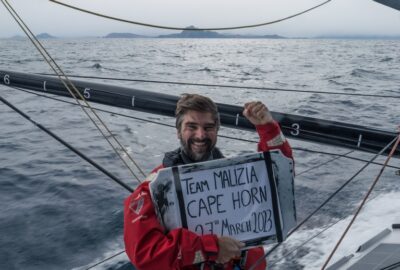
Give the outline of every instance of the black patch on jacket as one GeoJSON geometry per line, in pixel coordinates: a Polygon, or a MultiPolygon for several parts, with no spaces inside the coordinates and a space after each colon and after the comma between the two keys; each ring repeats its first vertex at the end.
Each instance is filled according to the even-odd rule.
{"type": "MultiPolygon", "coordinates": [[[[195,161],[191,160],[184,152],[181,148],[176,149],[176,150],[165,153],[165,155],[163,159],[163,165],[165,168],[180,165],[195,163],[195,161]]],[[[211,152],[211,157],[207,160],[212,160],[224,158],[224,157],[220,150],[216,147],[215,146],[211,152]]]]}

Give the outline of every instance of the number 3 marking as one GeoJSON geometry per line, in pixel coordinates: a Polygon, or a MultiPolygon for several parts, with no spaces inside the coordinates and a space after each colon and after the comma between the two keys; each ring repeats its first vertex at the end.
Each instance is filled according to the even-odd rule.
{"type": "Polygon", "coordinates": [[[300,132],[300,128],[299,124],[295,123],[293,125],[292,123],[292,128],[295,129],[290,132],[293,136],[298,136],[300,132]]]}

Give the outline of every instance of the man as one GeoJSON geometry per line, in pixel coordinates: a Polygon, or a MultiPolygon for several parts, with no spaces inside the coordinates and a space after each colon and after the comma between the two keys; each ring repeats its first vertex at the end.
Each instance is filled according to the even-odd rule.
{"type": "MultiPolygon", "coordinates": [[[[174,151],[166,153],[162,164],[153,170],[146,180],[125,200],[124,221],[124,239],[127,254],[134,265],[141,270],[176,269],[247,269],[264,254],[262,247],[254,248],[246,252],[240,252],[244,244],[230,237],[211,235],[200,236],[184,228],[176,229],[166,232],[158,220],[150,196],[149,183],[154,177],[159,169],[167,167],[222,158],[222,154],[216,146],[218,132],[220,124],[219,115],[215,103],[209,98],[194,94],[186,94],[178,101],[176,111],[176,120],[177,136],[182,146],[174,151]]],[[[265,151],[278,148],[288,157],[292,158],[291,148],[281,132],[279,126],[273,119],[267,107],[260,102],[250,102],[245,104],[243,114],[251,123],[255,125],[260,138],[257,151],[265,151]]],[[[265,259],[256,269],[266,269],[265,259]]]]}

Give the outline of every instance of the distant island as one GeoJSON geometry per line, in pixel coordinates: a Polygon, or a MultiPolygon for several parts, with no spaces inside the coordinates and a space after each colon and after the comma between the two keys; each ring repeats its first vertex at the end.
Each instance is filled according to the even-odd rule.
{"type": "Polygon", "coordinates": [[[221,34],[217,32],[213,31],[193,30],[198,29],[193,26],[186,27],[182,32],[175,34],[162,35],[154,36],[150,36],[138,35],[130,33],[111,33],[103,37],[106,38],[215,38],[236,39],[284,39],[285,37],[277,35],[250,35],[228,34],[221,34]]]}
{"type": "MultiPolygon", "coordinates": [[[[286,37],[274,34],[270,35],[263,35],[229,34],[220,33],[213,31],[193,30],[195,29],[199,29],[193,26],[189,26],[179,33],[170,34],[154,36],[122,32],[120,33],[116,32],[110,33],[105,36],[66,37],[62,37],[54,36],[48,33],[41,33],[35,36],[39,39],[48,39],[93,38],[106,38],[110,39],[115,38],[135,39],[136,38],[184,38],[188,39],[192,38],[205,39],[321,39],[360,40],[399,40],[400,36],[371,35],[359,35],[355,34],[343,35],[322,35],[311,37],[286,37]]],[[[15,35],[8,38],[0,38],[0,39],[19,40],[26,40],[27,36],[15,35]]]]}
{"type": "MultiPolygon", "coordinates": [[[[57,38],[47,33],[41,33],[37,35],[35,35],[36,38],[41,39],[53,39],[57,38]]],[[[17,35],[13,36],[7,39],[16,40],[23,40],[27,39],[27,36],[26,36],[17,35]]]]}
{"type": "Polygon", "coordinates": [[[103,37],[106,38],[146,38],[149,36],[140,35],[129,33],[111,33],[103,37]]]}
{"type": "Polygon", "coordinates": [[[36,38],[41,39],[52,39],[57,38],[47,33],[41,33],[37,35],[36,34],[36,38]]]}

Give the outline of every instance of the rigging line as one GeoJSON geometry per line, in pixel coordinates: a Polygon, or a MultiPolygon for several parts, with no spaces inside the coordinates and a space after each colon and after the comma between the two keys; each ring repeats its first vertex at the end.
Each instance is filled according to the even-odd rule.
{"type": "MultiPolygon", "coordinates": [[[[334,140],[338,140],[341,142],[342,146],[349,146],[353,148],[359,142],[359,138],[348,139],[350,138],[344,138],[340,136],[336,135],[331,135],[318,132],[314,131],[310,131],[300,128],[296,128],[292,126],[288,126],[281,124],[282,129],[290,131],[292,131],[308,135],[314,136],[318,136],[322,138],[334,140]]],[[[159,99],[150,98],[146,97],[148,98],[140,98],[144,101],[157,102],[161,105],[163,105],[163,101],[157,100],[159,99]]],[[[371,142],[365,141],[364,141],[363,145],[369,146],[373,146],[376,148],[380,147],[380,145],[369,143],[371,142]]],[[[104,93],[110,93],[115,94],[115,93],[107,91],[101,90],[95,90],[104,93]]],[[[128,97],[127,95],[121,95],[119,96],[123,96],[128,97]]],[[[271,113],[274,114],[274,112],[271,113]]]]}
{"type": "MultiPolygon", "coordinates": [[[[227,88],[253,90],[265,91],[280,92],[286,92],[307,93],[318,94],[337,95],[352,96],[363,97],[386,98],[400,98],[400,96],[385,95],[367,94],[348,93],[342,92],[329,92],[309,90],[286,89],[280,88],[263,87],[251,86],[227,85],[214,84],[182,82],[172,81],[153,80],[137,79],[116,78],[106,77],[93,76],[71,75],[70,73],[69,77],[74,78],[94,79],[105,80],[121,81],[138,82],[148,83],[167,84],[180,85],[191,86],[210,87],[227,88]]],[[[35,73],[38,75],[56,76],[54,74],[42,73],[35,73]]]]}
{"type": "Polygon", "coordinates": [[[163,29],[172,30],[209,31],[224,30],[229,30],[249,28],[253,28],[268,25],[273,24],[287,20],[301,15],[311,11],[324,5],[332,1],[333,0],[328,0],[324,2],[312,7],[305,10],[283,18],[267,22],[260,23],[256,24],[237,26],[225,27],[198,28],[188,29],[188,28],[169,26],[159,25],[142,22],[128,20],[107,15],[88,10],[54,0],[48,0],[51,2],[82,12],[112,20],[143,26],[148,27],[163,29]]]}
{"type": "MultiPolygon", "coordinates": [[[[368,140],[364,140],[362,147],[359,146],[360,140],[359,136],[352,138],[347,138],[343,137],[338,133],[338,135],[328,134],[324,132],[311,131],[301,128],[296,127],[295,125],[289,126],[286,124],[280,123],[284,133],[292,133],[292,131],[298,134],[301,133],[303,137],[307,140],[317,140],[318,137],[323,138],[325,142],[330,140],[330,144],[336,142],[336,146],[337,145],[344,147],[355,148],[356,144],[361,150],[368,151],[368,150],[362,148],[370,148],[380,149],[381,145],[380,143],[375,143],[368,140]]],[[[175,105],[174,101],[168,99],[162,98],[158,98],[140,97],[141,102],[146,102],[157,103],[157,105],[153,104],[153,111],[155,106],[157,107],[166,105],[170,107],[167,115],[171,114],[171,106],[175,105]]],[[[131,99],[132,97],[128,95],[120,94],[108,91],[102,90],[96,90],[96,85],[92,90],[100,93],[117,95],[121,97],[131,99]]],[[[332,122],[331,126],[332,125],[340,129],[340,125],[342,124],[346,126],[346,123],[341,123],[332,122]]],[[[232,118],[232,115],[228,113],[221,113],[221,115],[226,115],[232,118]]],[[[317,125],[318,123],[315,118],[312,123],[317,125]]],[[[273,116],[277,112],[271,112],[273,116]]],[[[156,113],[161,113],[156,109],[156,113]]],[[[125,108],[127,106],[121,106],[125,108]]],[[[146,107],[142,107],[143,110],[146,107]]],[[[101,103],[105,103],[100,101],[99,101],[101,103]]],[[[304,118],[307,119],[307,117],[304,118]]]]}
{"type": "MultiPolygon", "coordinates": [[[[49,97],[50,96],[40,94],[15,87],[9,86],[11,88],[39,96],[48,98],[67,103],[72,105],[76,105],[77,104],[71,102],[62,100],[60,99],[49,97]]],[[[285,256],[289,255],[302,246],[316,237],[329,228],[335,224],[341,220],[339,220],[335,223],[334,223],[330,226],[326,227],[326,228],[303,243],[298,247],[288,253],[285,254],[285,256]]],[[[122,251],[109,257],[93,265],[86,269],[87,270],[94,268],[94,267],[103,263],[123,253],[125,251],[122,251]]],[[[150,121],[145,119],[137,118],[135,116],[135,119],[141,120],[146,122],[150,122],[170,127],[174,127],[173,125],[169,125],[167,124],[154,121],[150,121]]],[[[94,109],[107,112],[110,113],[114,113],[114,112],[104,110],[95,108],[94,109]]],[[[222,136],[220,137],[225,137],[233,139],[237,139],[237,138],[226,136],[222,136]]],[[[280,261],[280,259],[272,264],[273,265],[280,261]]],[[[353,150],[348,153],[342,155],[346,155],[353,151],[353,150]]],[[[340,155],[335,158],[340,158],[341,156],[340,155]]],[[[116,113],[114,114],[120,115],[122,114],[116,113]]],[[[130,116],[124,115],[121,116],[125,116],[128,117],[130,116]]],[[[255,141],[250,141],[253,142],[257,142],[255,141]]]]}
{"type": "MultiPolygon", "coordinates": [[[[357,210],[352,219],[345,230],[337,243],[331,253],[322,267],[321,270],[324,270],[337,250],[344,238],[353,224],[355,220],[358,216],[361,210],[365,204],[369,196],[373,190],[375,186],[379,180],[386,166],[393,155],[399,144],[400,140],[400,133],[399,134],[396,139],[396,141],[385,161],[380,171],[376,177],[368,191],[357,210]]],[[[399,131],[400,132],[400,128],[399,131]]]]}
{"type": "MultiPolygon", "coordinates": [[[[303,242],[299,245],[283,255],[272,263],[268,263],[269,267],[271,267],[287,257],[287,256],[291,254],[303,246],[322,234],[323,233],[341,221],[347,218],[347,216],[343,216],[343,217],[332,223],[326,226],[320,231],[314,235],[303,242]]],[[[368,202],[369,202],[378,197],[378,195],[374,196],[376,197],[370,199],[368,202]]]]}
{"type": "MultiPolygon", "coordinates": [[[[372,158],[363,166],[351,177],[335,191],[318,207],[310,214],[305,218],[294,228],[288,233],[287,238],[289,237],[303,225],[324,206],[336,195],[345,187],[357,176],[368,166],[379,156],[383,154],[396,140],[400,136],[396,137],[384,147],[372,158]]],[[[280,242],[275,245],[264,255],[257,260],[248,270],[252,270],[268,256],[282,244],[284,242],[280,242]]]]}
{"type": "MultiPolygon", "coordinates": [[[[320,151],[309,149],[304,148],[300,147],[292,147],[293,150],[296,150],[305,152],[322,154],[327,155],[344,157],[345,158],[362,162],[370,162],[367,160],[355,157],[350,156],[346,156],[343,154],[334,153],[330,152],[320,151]]],[[[395,169],[399,169],[400,167],[395,166],[391,165],[388,165],[386,166],[395,169]]],[[[383,165],[382,163],[376,162],[371,162],[371,164],[378,165],[383,165]]]]}
{"type": "MultiPolygon", "coordinates": [[[[288,126],[281,124],[281,128],[284,129],[291,131],[299,131],[299,133],[306,134],[313,136],[313,135],[318,137],[318,136],[326,139],[337,140],[341,140],[342,145],[347,145],[344,143],[349,143],[352,145],[356,145],[356,144],[358,141],[358,139],[355,139],[347,138],[336,135],[325,134],[320,132],[312,131],[301,129],[302,128],[297,129],[291,126],[288,126]]],[[[377,146],[376,144],[368,143],[369,142],[364,142],[363,145],[377,146]]]]}
{"type": "Polygon", "coordinates": [[[85,155],[80,151],[62,139],[54,133],[29,117],[29,116],[20,110],[12,104],[2,97],[0,95],[0,101],[2,102],[9,107],[36,126],[43,131],[65,146],[86,161],[102,172],[127,190],[132,193],[134,190],[122,181],[95,162],[85,155]]]}
{"type": "Polygon", "coordinates": [[[398,267],[400,267],[400,261],[396,262],[392,264],[379,269],[380,270],[393,270],[397,268],[398,267]]]}
{"type": "MultiPolygon", "coordinates": [[[[322,138],[327,139],[338,141],[339,140],[341,144],[341,146],[349,146],[353,148],[358,143],[359,139],[357,138],[345,138],[338,135],[330,135],[328,134],[315,131],[310,131],[305,129],[293,127],[294,126],[289,126],[282,124],[281,125],[282,129],[285,131],[293,131],[299,133],[312,136],[318,136],[322,138]]],[[[170,105],[172,104],[168,101],[161,101],[159,99],[151,98],[145,97],[147,98],[141,98],[142,101],[147,101],[159,103],[160,106],[165,104],[165,102],[167,102],[169,106],[170,105]]],[[[364,141],[363,145],[366,146],[371,146],[378,147],[381,145],[374,144],[367,141],[364,141]]],[[[112,92],[100,90],[95,90],[104,93],[112,93],[112,92]]],[[[122,96],[128,97],[127,95],[119,95],[122,96]]],[[[274,115],[274,112],[271,113],[274,115]]]]}
{"type": "Polygon", "coordinates": [[[77,103],[79,105],[110,145],[117,154],[118,156],[129,170],[139,183],[141,182],[132,169],[127,163],[105,133],[100,127],[101,126],[105,128],[111,138],[118,144],[120,148],[141,173],[144,177],[145,175],[144,173],[138,165],[127,152],[126,150],[117,139],[102,120],[91,107],[82,94],[78,90],[65,74],[59,65],[55,61],[42,45],[22,19],[6,0],[2,1],[5,6],[4,2],[8,4],[10,9],[6,7],[10,13],[37,49],[42,55],[46,61],[56,74],[62,83],[73,97],[77,103]],[[68,87],[68,83],[90,110],[100,123],[100,126],[96,122],[88,112],[82,105],[74,94],[72,90],[68,87]],[[50,64],[53,62],[54,66],[50,64]],[[18,22],[17,17],[19,20],[18,22]]]}
{"type": "MultiPolygon", "coordinates": [[[[6,0],[2,0],[3,4],[28,37],[39,52],[43,56],[45,60],[57,75],[60,80],[75,100],[77,104],[81,106],[82,109],[96,127],[111,146],[138,182],[141,182],[139,178],[133,171],[120,154],[104,132],[88,112],[82,105],[68,85],[68,82],[72,88],[79,96],[89,108],[91,108],[85,99],[68,78],[62,70],[55,61],[38,40],[28,27],[23,21],[18,14],[6,0]],[[52,62],[54,65],[53,67],[52,62]]],[[[104,128],[108,131],[111,138],[113,138],[129,158],[131,158],[130,156],[119,142],[104,123],[97,115],[92,109],[91,111],[97,118],[104,128]]],[[[134,160],[133,163],[137,166],[134,160]]]]}
{"type": "MultiPolygon", "coordinates": [[[[293,151],[294,150],[305,152],[315,153],[333,156],[337,157],[341,157],[362,162],[368,162],[368,160],[363,159],[355,157],[347,156],[350,153],[341,154],[323,151],[319,151],[300,147],[292,147],[293,151]]],[[[173,125],[147,119],[132,116],[107,110],[94,107],[92,109],[99,111],[116,115],[141,121],[155,124],[163,126],[175,128],[175,126],[173,125]]],[[[50,96],[41,94],[13,86],[5,85],[6,86],[13,89],[31,94],[38,96],[65,103],[76,106],[77,104],[72,102],[50,96]]],[[[258,141],[254,140],[234,137],[226,135],[218,135],[218,137],[234,140],[245,142],[254,143],[258,143],[258,141]]],[[[391,165],[386,166],[395,169],[400,169],[400,167],[395,166],[391,165]]],[[[379,165],[384,165],[381,163],[373,162],[370,164],[379,165]]],[[[296,174],[299,175],[301,174],[296,174]]]]}
{"type": "Polygon", "coordinates": [[[102,264],[107,261],[115,257],[116,257],[121,254],[125,252],[125,250],[123,250],[119,252],[99,262],[94,264],[84,270],[88,270],[93,268],[101,264],[102,264]]]}
{"type": "Polygon", "coordinates": [[[296,178],[297,177],[305,173],[318,168],[322,166],[332,162],[344,156],[346,156],[354,152],[356,150],[351,150],[343,154],[339,155],[327,161],[317,165],[309,168],[297,174],[296,173],[296,178]]]}
{"type": "Polygon", "coordinates": [[[125,154],[141,173],[144,177],[145,174],[137,163],[133,159],[113,134],[108,128],[102,120],[97,114],[91,107],[82,94],[78,90],[65,74],[60,67],[42,45],[22,19],[18,14],[8,2],[7,0],[1,0],[3,4],[14,19],[21,28],[25,33],[32,43],[43,57],[56,74],[62,83],[80,106],[92,122],[111,146],[118,156],[136,179],[139,183],[141,182],[139,178],[125,160],[100,127],[85,108],[82,105],[69,86],[77,93],[80,98],[86,105],[100,123],[102,127],[104,127],[110,136],[120,147],[125,154]]]}
{"type": "MultiPolygon", "coordinates": [[[[310,131],[305,129],[299,128],[293,126],[289,126],[282,124],[281,125],[284,132],[289,132],[294,131],[292,132],[300,133],[304,136],[310,135],[308,137],[309,141],[312,137],[318,137],[330,140],[339,141],[341,146],[345,146],[353,148],[359,143],[359,138],[345,138],[338,135],[332,135],[315,131],[310,131]]],[[[171,102],[172,101],[160,100],[156,98],[142,97],[144,98],[139,98],[143,101],[150,101],[148,102],[158,103],[159,107],[166,104],[170,106],[173,105],[171,102]]],[[[364,141],[363,146],[378,148],[382,145],[379,144],[375,144],[368,141],[364,141]]],[[[120,94],[116,94],[110,91],[98,90],[92,89],[102,93],[108,93],[121,96],[127,98],[132,96],[120,94]]],[[[274,115],[274,112],[271,113],[274,115]]]]}
{"type": "MultiPolygon", "coordinates": [[[[299,128],[300,129],[297,129],[291,126],[287,126],[282,124],[280,124],[281,128],[290,131],[298,131],[303,134],[307,134],[311,136],[315,136],[323,138],[338,141],[339,139],[340,143],[339,146],[344,147],[348,146],[346,147],[354,148],[354,145],[357,145],[358,139],[355,138],[353,139],[336,135],[326,134],[314,131],[311,131],[299,128]]],[[[364,141],[363,145],[378,147],[382,145],[371,142],[368,142],[364,141]]],[[[373,153],[373,151],[368,150],[365,150],[365,151],[373,153]]]]}

